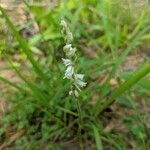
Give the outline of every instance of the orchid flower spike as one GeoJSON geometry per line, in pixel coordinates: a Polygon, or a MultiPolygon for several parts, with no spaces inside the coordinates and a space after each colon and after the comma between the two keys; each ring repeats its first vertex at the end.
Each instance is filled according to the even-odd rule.
{"type": "Polygon", "coordinates": [[[76,48],[72,46],[73,38],[73,36],[66,22],[64,21],[66,20],[61,20],[61,21],[60,25],[62,26],[62,30],[61,31],[63,35],[65,43],[65,46],[63,47],[64,53],[65,51],[66,58],[62,58],[63,64],[64,64],[66,68],[65,72],[64,79],[67,79],[71,81],[71,88],[69,92],[69,95],[74,95],[76,97],[80,96],[79,95],[80,90],[81,92],[81,88],[85,87],[87,83],[83,81],[84,76],[83,74],[79,74],[76,72],[75,65],[75,58],[77,49],[76,48]]]}

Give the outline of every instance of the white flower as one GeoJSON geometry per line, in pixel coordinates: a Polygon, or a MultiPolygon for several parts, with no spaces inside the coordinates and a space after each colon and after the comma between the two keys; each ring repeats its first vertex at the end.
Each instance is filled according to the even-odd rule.
{"type": "Polygon", "coordinates": [[[81,90],[79,89],[85,87],[87,83],[83,81],[84,75],[82,74],[76,74],[75,77],[75,83],[74,84],[79,91],[81,90]]]}
{"type": "Polygon", "coordinates": [[[72,45],[70,44],[66,44],[68,45],[65,45],[63,49],[67,56],[70,57],[74,56],[76,51],[76,48],[72,48],[72,45]]]}
{"type": "Polygon", "coordinates": [[[71,79],[74,73],[74,67],[72,66],[68,66],[65,72],[64,80],[65,78],[70,79],[71,79]]]}
{"type": "Polygon", "coordinates": [[[66,66],[72,65],[72,61],[70,59],[66,59],[62,58],[63,64],[66,66]]]}
{"type": "Polygon", "coordinates": [[[72,57],[70,56],[74,56],[76,51],[76,48],[72,48],[71,46],[70,50],[66,53],[66,55],[72,57]]]}
{"type": "Polygon", "coordinates": [[[69,95],[75,95],[77,98],[79,96],[79,92],[76,90],[73,91],[72,89],[70,92],[69,90],[69,95]]]}
{"type": "Polygon", "coordinates": [[[65,28],[67,28],[67,22],[66,24],[65,20],[61,20],[60,25],[64,27],[65,28]]]}
{"type": "Polygon", "coordinates": [[[81,89],[79,89],[85,87],[87,83],[81,80],[76,80],[74,84],[79,91],[81,91],[81,89]]]}
{"type": "Polygon", "coordinates": [[[79,96],[79,92],[76,90],[74,90],[74,94],[77,98],[79,96]]]}
{"type": "Polygon", "coordinates": [[[72,95],[73,93],[72,89],[70,92],[69,90],[69,95],[72,95]]]}
{"type": "Polygon", "coordinates": [[[76,74],[75,77],[80,80],[83,80],[84,76],[84,74],[76,74]]]}
{"type": "Polygon", "coordinates": [[[63,49],[65,51],[63,52],[67,52],[71,49],[69,48],[72,48],[72,45],[70,44],[66,44],[68,45],[65,45],[63,49]]]}

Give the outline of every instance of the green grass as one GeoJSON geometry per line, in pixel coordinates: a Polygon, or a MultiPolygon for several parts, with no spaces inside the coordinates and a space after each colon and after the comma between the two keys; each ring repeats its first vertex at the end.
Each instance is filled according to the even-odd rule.
{"type": "MultiPolygon", "coordinates": [[[[39,5],[23,2],[28,13],[32,14],[33,18],[22,26],[15,26],[11,20],[11,16],[7,15],[6,11],[0,6],[0,32],[2,32],[0,42],[0,58],[9,64],[6,69],[11,70],[22,81],[16,82],[8,79],[0,74],[0,84],[9,85],[15,89],[13,92],[5,93],[9,97],[7,100],[10,106],[10,108],[0,124],[0,144],[5,145],[9,145],[17,149],[40,149],[44,147],[47,149],[63,149],[74,146],[80,149],[87,149],[88,141],[91,145],[90,149],[96,149],[100,150],[110,148],[115,150],[130,149],[128,148],[145,150],[149,148],[149,143],[148,136],[150,135],[147,123],[143,118],[148,114],[141,112],[138,106],[140,104],[135,102],[135,97],[138,97],[138,101],[148,101],[149,91],[149,78],[150,66],[149,57],[146,58],[137,71],[133,72],[119,72],[120,68],[130,54],[134,53],[139,47],[149,43],[149,8],[145,9],[137,16],[129,12],[133,11],[129,5],[119,0],[114,1],[114,3],[107,0],[94,1],[86,0],[81,0],[77,6],[75,1],[71,0],[59,3],[57,7],[46,9],[39,5]],[[77,100],[68,95],[70,84],[67,80],[63,79],[65,69],[60,58],[64,58],[64,54],[63,49],[64,43],[62,35],[60,34],[61,28],[59,24],[62,17],[66,19],[74,36],[74,45],[78,48],[77,70],[85,74],[85,79],[88,84],[81,92],[77,100]],[[116,131],[106,131],[106,128],[112,120],[107,116],[109,108],[113,108],[114,105],[121,109],[121,113],[127,110],[133,114],[122,114],[119,118],[125,127],[125,132],[120,133],[116,131]],[[8,133],[7,129],[11,126],[15,127],[15,133],[25,129],[25,134],[11,143],[7,135],[8,133]],[[22,31],[30,28],[33,24],[37,25],[39,30],[31,37],[23,38],[22,31]],[[110,81],[112,78],[120,81],[115,88],[110,85],[110,81]],[[14,61],[14,54],[17,54],[21,57],[21,61],[17,62],[18,66],[14,61]],[[5,24],[11,32],[6,34],[3,24],[5,24]],[[5,43],[2,41],[7,41],[9,37],[13,37],[12,42],[5,43]],[[106,76],[105,82],[98,82],[106,76]],[[94,95],[99,95],[95,102],[94,95]]],[[[111,110],[110,113],[114,112],[118,110],[111,110]]]]}

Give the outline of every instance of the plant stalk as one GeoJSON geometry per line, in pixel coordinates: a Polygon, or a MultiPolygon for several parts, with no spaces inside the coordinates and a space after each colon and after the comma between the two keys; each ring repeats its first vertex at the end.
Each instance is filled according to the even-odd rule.
{"type": "Polygon", "coordinates": [[[81,132],[82,128],[82,117],[81,110],[80,103],[78,98],[75,98],[77,106],[78,116],[78,134],[79,142],[80,150],[82,150],[83,149],[82,138],[81,132]]]}

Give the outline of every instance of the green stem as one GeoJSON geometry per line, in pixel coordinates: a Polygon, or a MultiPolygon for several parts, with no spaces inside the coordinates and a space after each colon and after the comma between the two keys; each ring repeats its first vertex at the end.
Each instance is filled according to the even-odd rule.
{"type": "Polygon", "coordinates": [[[120,86],[120,87],[113,92],[109,99],[105,101],[101,107],[100,106],[99,113],[100,113],[110,106],[115,100],[116,102],[116,98],[121,95],[129,89],[138,82],[138,81],[149,73],[150,73],[150,62],[146,62],[144,66],[142,66],[142,68],[137,71],[130,79],[121,85],[120,86]]]}
{"type": "Polygon", "coordinates": [[[82,124],[82,117],[81,114],[82,116],[81,111],[80,104],[78,98],[77,101],[77,106],[79,119],[80,127],[82,124]]]}
{"type": "Polygon", "coordinates": [[[79,116],[78,121],[78,127],[79,125],[78,130],[78,134],[79,142],[80,150],[82,150],[83,149],[82,140],[81,132],[82,128],[82,117],[80,104],[79,99],[75,98],[77,104],[78,118],[79,116]]]}

